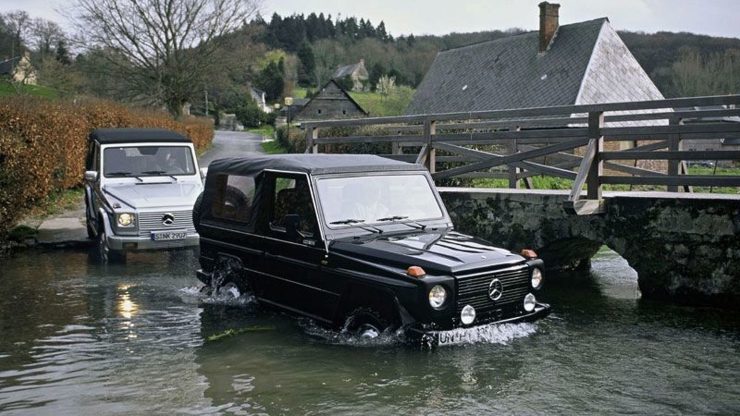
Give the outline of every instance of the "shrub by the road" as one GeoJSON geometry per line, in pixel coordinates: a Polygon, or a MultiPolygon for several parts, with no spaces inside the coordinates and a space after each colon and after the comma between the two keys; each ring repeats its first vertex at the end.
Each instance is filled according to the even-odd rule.
{"type": "Polygon", "coordinates": [[[1,97],[0,102],[0,241],[4,239],[8,231],[23,215],[30,208],[41,202],[53,192],[78,186],[82,183],[88,135],[93,128],[128,127],[153,127],[170,129],[189,136],[199,150],[206,148],[213,140],[213,124],[208,120],[191,118],[176,122],[163,112],[132,108],[105,101],[91,101],[77,102],[51,101],[30,97],[1,97]]]}

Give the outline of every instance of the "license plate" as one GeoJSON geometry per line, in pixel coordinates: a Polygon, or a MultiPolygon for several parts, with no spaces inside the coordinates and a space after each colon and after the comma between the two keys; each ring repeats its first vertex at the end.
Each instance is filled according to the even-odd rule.
{"type": "Polygon", "coordinates": [[[188,236],[186,232],[154,232],[150,235],[153,241],[159,241],[180,240],[184,239],[188,236]]]}

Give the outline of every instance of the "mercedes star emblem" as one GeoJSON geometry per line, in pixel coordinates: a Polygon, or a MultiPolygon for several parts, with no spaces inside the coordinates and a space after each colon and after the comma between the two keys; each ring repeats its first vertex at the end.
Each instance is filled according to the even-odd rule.
{"type": "Polygon", "coordinates": [[[499,279],[494,278],[491,282],[488,289],[488,295],[491,300],[495,301],[501,298],[503,291],[503,285],[499,279]]]}
{"type": "Polygon", "coordinates": [[[170,213],[166,213],[162,218],[162,224],[166,226],[169,226],[175,223],[175,219],[174,215],[170,213]]]}

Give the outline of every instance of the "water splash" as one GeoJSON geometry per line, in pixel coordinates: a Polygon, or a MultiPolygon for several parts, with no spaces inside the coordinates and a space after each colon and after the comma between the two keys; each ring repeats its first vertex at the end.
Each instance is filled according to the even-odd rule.
{"type": "MultiPolygon", "coordinates": [[[[530,336],[537,332],[537,325],[533,323],[520,323],[516,324],[491,324],[470,328],[463,328],[438,332],[439,338],[439,346],[443,347],[482,344],[488,344],[505,345],[514,340],[530,336]]],[[[377,337],[369,339],[363,338],[344,329],[339,331],[328,329],[319,325],[314,321],[306,318],[299,320],[299,324],[305,333],[310,336],[332,345],[343,345],[357,347],[372,347],[395,346],[402,344],[410,344],[409,338],[402,329],[394,331],[386,330],[377,337]]],[[[429,342],[421,339],[419,346],[426,348],[431,346],[429,342]]]]}
{"type": "Polygon", "coordinates": [[[206,286],[201,285],[182,288],[181,287],[180,292],[184,297],[189,298],[198,303],[202,303],[214,305],[239,306],[244,306],[256,304],[257,302],[256,298],[252,292],[241,293],[237,293],[230,291],[217,291],[205,290],[206,286]]]}
{"type": "Polygon", "coordinates": [[[307,318],[300,318],[298,322],[302,330],[308,335],[325,343],[333,345],[341,345],[359,347],[376,347],[400,345],[404,342],[402,332],[387,330],[381,333],[376,338],[364,338],[359,336],[344,329],[339,331],[328,329],[307,318]]]}
{"type": "Polygon", "coordinates": [[[537,325],[533,323],[522,323],[510,324],[491,324],[470,328],[461,328],[439,332],[439,346],[451,346],[481,344],[494,344],[505,345],[514,340],[532,335],[537,331],[537,325]]]}

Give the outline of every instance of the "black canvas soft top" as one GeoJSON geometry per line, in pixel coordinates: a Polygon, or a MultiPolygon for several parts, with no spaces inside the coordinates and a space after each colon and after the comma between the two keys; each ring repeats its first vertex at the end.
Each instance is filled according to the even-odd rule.
{"type": "Polygon", "coordinates": [[[183,143],[192,143],[190,139],[180,134],[170,130],[150,128],[106,128],[104,129],[96,129],[91,132],[89,136],[89,141],[95,141],[101,144],[138,143],[150,142],[183,143]]]}
{"type": "Polygon", "coordinates": [[[248,176],[254,176],[265,170],[272,170],[312,174],[313,175],[339,173],[378,172],[391,171],[425,171],[424,166],[389,159],[374,155],[330,154],[283,154],[279,155],[247,155],[239,157],[219,159],[212,162],[208,168],[208,175],[225,173],[248,176]]]}

